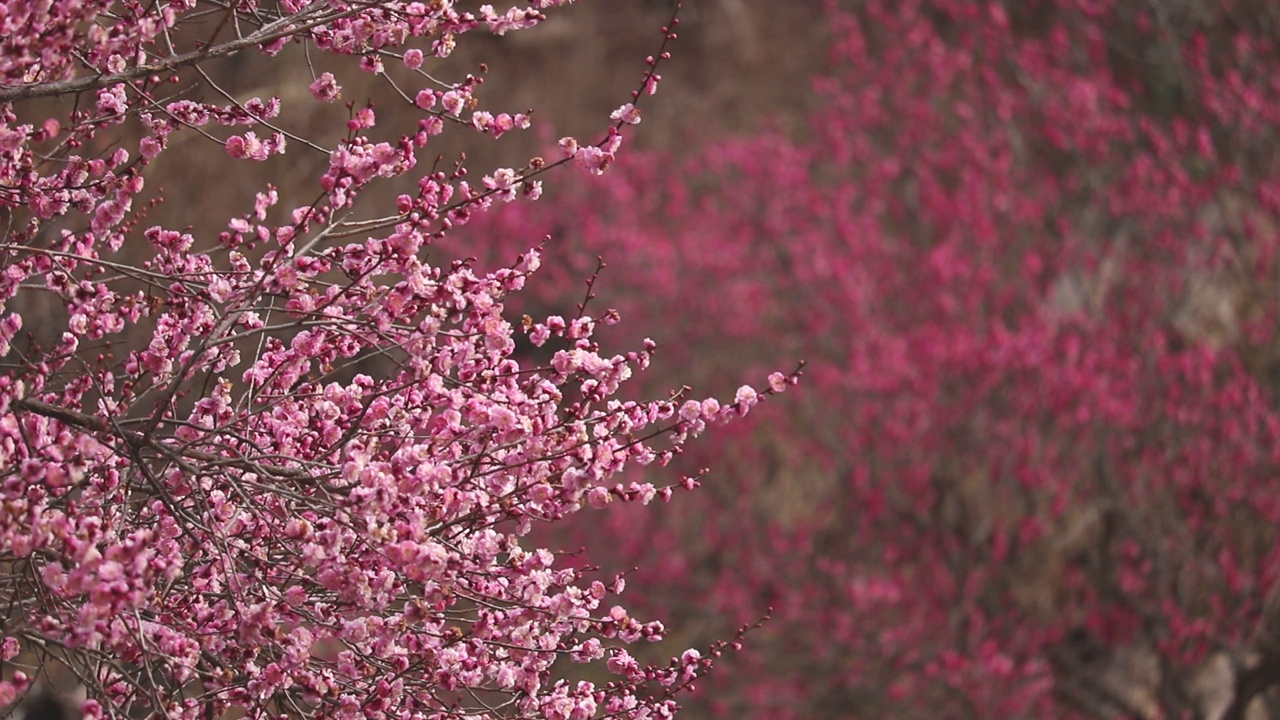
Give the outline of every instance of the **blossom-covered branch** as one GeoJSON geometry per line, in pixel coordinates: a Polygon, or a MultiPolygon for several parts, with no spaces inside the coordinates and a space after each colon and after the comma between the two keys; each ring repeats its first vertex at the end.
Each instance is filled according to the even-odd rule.
{"type": "MultiPolygon", "coordinates": [[[[596,144],[565,139],[560,164],[531,159],[521,170],[495,169],[473,187],[465,169],[418,171],[418,154],[450,126],[496,136],[530,126],[529,116],[477,110],[477,76],[444,83],[422,69],[477,27],[499,34],[532,26],[559,2],[543,0],[499,14],[487,5],[467,13],[448,0],[108,3],[78,0],[51,5],[11,0],[5,4],[0,79],[0,209],[7,224],[0,252],[0,603],[8,609],[0,631],[0,659],[16,668],[0,681],[0,707],[39,691],[40,676],[60,666],[84,685],[86,717],[211,718],[235,711],[254,718],[655,718],[673,715],[677,698],[733,640],[648,666],[634,660],[628,646],[664,637],[662,623],[637,619],[614,601],[625,583],[566,565],[527,537],[532,527],[613,502],[647,503],[697,481],[623,484],[616,476],[629,465],[665,465],[709,425],[735,420],[797,378],[775,372],[765,390],[743,386],[731,400],[691,399],[686,388],[651,400],[621,399],[619,389],[650,362],[655,343],[617,354],[603,351],[597,335],[620,318],[612,311],[509,321],[506,303],[542,265],[541,251],[527,248],[506,266],[440,260],[431,245],[493,204],[538,199],[541,173],[573,158],[597,174],[610,164],[675,34],[673,17],[637,88],[596,144]],[[395,113],[354,105],[337,144],[287,129],[279,97],[204,101],[168,93],[169,85],[201,88],[207,66],[235,52],[259,52],[265,68],[292,43],[339,57],[378,77],[396,61],[422,83],[395,113]],[[256,163],[301,147],[329,155],[306,203],[285,210],[277,187],[262,186],[251,208],[227,208],[225,230],[213,234],[146,224],[148,167],[178,154],[174,138],[190,135],[198,149],[256,163]],[[417,188],[399,195],[366,191],[392,179],[417,188]],[[545,351],[545,363],[522,357],[517,342],[545,351]],[[410,118],[389,142],[370,136],[410,118]],[[70,109],[34,99],[74,96],[70,109]]],[[[334,102],[342,94],[338,75],[325,71],[307,79],[306,102],[334,102]]]]}

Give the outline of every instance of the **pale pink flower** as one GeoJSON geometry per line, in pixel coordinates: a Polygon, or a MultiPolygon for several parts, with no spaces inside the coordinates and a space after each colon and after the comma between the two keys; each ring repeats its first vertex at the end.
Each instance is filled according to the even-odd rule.
{"type": "Polygon", "coordinates": [[[609,115],[611,119],[627,124],[634,125],[641,123],[640,110],[631,103],[626,103],[609,115]]]}
{"type": "Polygon", "coordinates": [[[466,104],[467,96],[459,91],[451,90],[443,94],[441,99],[441,103],[447,112],[454,117],[460,116],[466,104]]]}
{"type": "Polygon", "coordinates": [[[785,391],[787,387],[787,380],[786,376],[779,372],[773,372],[768,377],[768,382],[771,390],[776,393],[781,393],[785,391]]]}
{"type": "Polygon", "coordinates": [[[341,96],[341,88],[337,83],[333,74],[329,72],[325,72],[308,87],[315,98],[325,102],[333,102],[341,96]]]}

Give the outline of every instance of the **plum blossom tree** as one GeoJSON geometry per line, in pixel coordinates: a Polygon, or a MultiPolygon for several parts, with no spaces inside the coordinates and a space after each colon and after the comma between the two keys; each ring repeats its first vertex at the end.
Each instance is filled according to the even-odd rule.
{"type": "Polygon", "coordinates": [[[697,481],[620,484],[615,477],[628,464],[664,466],[707,426],[739,417],[796,378],[775,373],[765,390],[742,387],[731,400],[693,399],[682,389],[649,401],[623,400],[618,389],[649,363],[655,343],[611,355],[596,340],[619,316],[582,302],[567,316],[509,318],[504,303],[539,270],[541,250],[526,246],[503,267],[441,258],[432,245],[493,204],[537,199],[545,172],[570,161],[598,174],[612,163],[675,33],[674,16],[637,89],[598,143],[565,138],[559,159],[492,171],[473,184],[463,166],[423,168],[418,159],[446,130],[473,130],[492,137],[530,126],[529,115],[477,110],[480,76],[442,82],[427,71],[475,29],[501,34],[541,23],[564,1],[538,0],[500,14],[487,5],[468,13],[451,1],[136,2],[6,0],[0,8],[0,358],[0,660],[0,707],[37,691],[41,674],[57,664],[83,685],[85,717],[264,718],[662,718],[677,711],[676,699],[731,640],[655,664],[638,663],[628,646],[666,632],[614,603],[625,581],[563,564],[555,551],[530,543],[528,531],[590,507],[663,499],[697,481]],[[310,182],[314,201],[281,210],[281,191],[264,183],[247,209],[227,208],[221,232],[148,225],[148,169],[180,153],[224,153],[244,167],[295,152],[320,154],[327,168],[310,182]],[[393,86],[413,123],[379,142],[374,108],[349,104],[349,120],[328,139],[293,133],[277,97],[203,99],[210,67],[236,53],[266,67],[299,52],[334,69],[287,80],[310,86],[300,102],[333,103],[341,97],[343,68],[371,74],[393,86]],[[543,364],[518,360],[517,339],[544,350],[543,364]],[[393,63],[409,73],[416,86],[390,78],[393,63]],[[377,193],[394,179],[414,190],[377,193]]]}

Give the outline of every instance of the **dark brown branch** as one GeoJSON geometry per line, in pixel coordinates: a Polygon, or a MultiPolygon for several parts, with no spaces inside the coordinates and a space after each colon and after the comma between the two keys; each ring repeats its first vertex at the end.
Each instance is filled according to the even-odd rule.
{"type": "Polygon", "coordinates": [[[30,399],[19,399],[12,402],[12,407],[17,410],[28,412],[57,420],[66,424],[97,432],[109,432],[110,429],[107,424],[99,418],[41,401],[30,399]]]}
{"type": "Polygon", "coordinates": [[[1218,720],[1245,720],[1247,708],[1254,698],[1273,684],[1280,678],[1280,663],[1270,662],[1264,662],[1254,667],[1241,670],[1237,675],[1231,701],[1218,720]]]}
{"type": "Polygon", "coordinates": [[[304,10],[292,16],[275,21],[246,36],[225,42],[215,47],[207,47],[194,51],[169,57],[156,62],[130,68],[118,73],[105,73],[68,80],[11,87],[0,87],[0,103],[77,93],[108,87],[195,64],[204,60],[229,56],[250,47],[267,43],[280,38],[296,35],[339,18],[359,13],[378,3],[359,3],[353,8],[340,12],[325,14],[308,22],[301,19],[312,11],[304,10]]]}
{"type": "Polygon", "coordinates": [[[118,73],[107,73],[54,82],[0,88],[0,102],[15,102],[30,99],[78,93],[107,87],[164,72],[212,58],[229,56],[243,49],[273,39],[269,36],[250,35],[218,46],[169,57],[157,62],[130,68],[118,73]]]}
{"type": "Polygon", "coordinates": [[[20,399],[13,402],[11,407],[18,412],[27,412],[49,418],[90,431],[115,435],[134,447],[145,447],[168,457],[176,457],[234,467],[252,472],[262,473],[280,478],[295,479],[311,479],[311,474],[304,470],[275,464],[257,462],[243,458],[228,457],[188,448],[178,448],[159,442],[145,434],[112,427],[100,418],[34,399],[20,399]]]}
{"type": "Polygon", "coordinates": [[[1263,603],[1254,639],[1255,659],[1246,666],[1237,670],[1233,696],[1231,702],[1218,720],[1244,720],[1247,707],[1254,698],[1280,680],[1280,581],[1270,589],[1263,603]]]}

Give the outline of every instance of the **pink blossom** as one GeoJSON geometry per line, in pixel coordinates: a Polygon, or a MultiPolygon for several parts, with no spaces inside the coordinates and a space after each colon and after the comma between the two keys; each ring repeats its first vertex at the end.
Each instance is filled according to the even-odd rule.
{"type": "Polygon", "coordinates": [[[444,93],[440,100],[447,113],[455,117],[460,116],[466,104],[467,99],[467,95],[456,90],[451,90],[444,93]]]}
{"type": "MultiPolygon", "coordinates": [[[[0,548],[28,571],[12,576],[14,632],[0,642],[0,659],[39,663],[42,648],[67,648],[122,662],[83,673],[86,717],[264,715],[281,703],[300,716],[346,718],[437,714],[530,716],[583,720],[601,715],[671,717],[679,659],[631,667],[608,685],[558,679],[561,658],[599,666],[628,644],[661,639],[664,627],[613,604],[622,590],[530,532],[616,500],[637,505],[673,495],[648,480],[617,480],[630,463],[668,463],[694,431],[675,422],[669,392],[649,401],[625,388],[653,348],[603,352],[593,335],[617,313],[596,320],[583,306],[538,322],[512,313],[534,272],[562,272],[527,246],[506,261],[457,260],[447,246],[460,224],[485,216],[497,200],[540,196],[542,184],[524,177],[552,169],[544,159],[517,158],[487,175],[449,161],[417,163],[429,138],[459,127],[463,111],[491,138],[530,125],[530,115],[475,108],[481,78],[455,74],[449,91],[410,94],[418,116],[409,120],[365,106],[329,125],[329,110],[298,114],[287,87],[276,97],[169,99],[200,83],[204,66],[229,53],[265,20],[244,2],[223,19],[228,27],[183,50],[170,42],[208,19],[192,0],[98,18],[99,5],[68,0],[56,9],[11,0],[0,91],[49,99],[0,107],[0,181],[6,205],[27,207],[0,264],[0,354],[22,355],[0,373],[0,548]],[[290,138],[329,161],[313,176],[306,161],[284,169],[289,186],[277,188],[234,173],[209,179],[199,155],[215,136],[231,158],[263,161],[285,152],[290,138]],[[173,147],[191,148],[192,172],[170,169],[171,194],[204,198],[202,181],[229,188],[232,207],[184,207],[158,221],[145,183],[173,147]],[[219,215],[186,231],[181,212],[219,215]],[[83,72],[86,67],[128,75],[124,82],[83,72]],[[546,353],[525,353],[521,330],[546,353]],[[84,91],[93,99],[87,110],[72,101],[84,91]]],[[[276,53],[301,42],[309,66],[382,73],[388,56],[419,70],[429,52],[442,58],[472,29],[506,33],[541,23],[559,2],[537,1],[499,14],[488,6],[463,12],[449,2],[328,8],[318,22],[279,23],[255,48],[241,48],[251,72],[273,77],[276,53]]],[[[20,703],[31,679],[17,670],[0,683],[0,707],[20,703]]],[[[313,98],[333,103],[342,93],[333,73],[324,71],[307,86],[313,98]]],[[[603,170],[622,142],[603,128],[589,160],[603,170]]],[[[312,3],[281,0],[279,11],[305,20],[312,3]]],[[[697,405],[722,416],[720,400],[697,405]]]]}
{"type": "Polygon", "coordinates": [[[226,141],[225,145],[227,152],[231,157],[241,159],[264,160],[268,157],[268,148],[257,136],[255,132],[249,131],[242,136],[236,135],[230,136],[226,141]]]}
{"type": "Polygon", "coordinates": [[[153,159],[158,156],[163,149],[162,143],[154,137],[144,137],[139,143],[139,150],[142,157],[149,159],[153,159]]]}
{"type": "Polygon", "coordinates": [[[588,493],[588,499],[589,503],[593,508],[600,509],[606,506],[612,500],[612,496],[606,488],[598,487],[594,487],[588,493]]]}
{"type": "Polygon", "coordinates": [[[355,112],[353,117],[348,124],[349,129],[356,130],[372,128],[376,123],[376,118],[372,107],[365,107],[355,112]]]}
{"type": "Polygon", "coordinates": [[[771,391],[775,393],[780,393],[785,391],[787,386],[787,379],[781,372],[773,372],[768,377],[768,381],[771,391]]]}
{"type": "Polygon", "coordinates": [[[324,72],[309,87],[312,94],[316,99],[326,102],[332,102],[341,97],[341,87],[337,84],[335,76],[329,72],[324,72]]]}
{"type": "Polygon", "coordinates": [[[694,400],[687,400],[680,406],[679,417],[683,420],[689,422],[695,421],[702,417],[703,411],[703,404],[694,400]]]}
{"type": "Polygon", "coordinates": [[[123,86],[118,84],[98,91],[96,106],[99,112],[105,115],[122,115],[129,109],[129,102],[123,86]]]}
{"type": "Polygon", "coordinates": [[[593,174],[597,175],[601,174],[611,165],[615,158],[613,154],[605,151],[598,147],[594,146],[586,146],[579,149],[575,157],[579,164],[587,169],[593,174]]]}
{"type": "Polygon", "coordinates": [[[630,102],[621,106],[610,115],[611,119],[631,125],[638,125],[641,121],[640,111],[630,102]]]}

